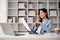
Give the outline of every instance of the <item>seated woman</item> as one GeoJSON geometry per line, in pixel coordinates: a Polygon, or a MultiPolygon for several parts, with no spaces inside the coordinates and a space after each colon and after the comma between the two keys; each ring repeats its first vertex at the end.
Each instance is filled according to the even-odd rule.
{"type": "Polygon", "coordinates": [[[51,32],[52,28],[52,23],[51,19],[50,21],[47,13],[47,9],[43,8],[39,10],[39,19],[33,24],[35,24],[33,28],[32,27],[31,31],[27,31],[31,34],[42,34],[51,32]]]}

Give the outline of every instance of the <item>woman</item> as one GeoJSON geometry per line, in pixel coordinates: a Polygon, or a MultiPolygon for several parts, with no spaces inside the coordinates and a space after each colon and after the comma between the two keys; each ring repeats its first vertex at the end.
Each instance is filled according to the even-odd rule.
{"type": "Polygon", "coordinates": [[[51,32],[52,28],[52,24],[51,19],[50,21],[47,13],[47,9],[43,8],[39,10],[39,20],[37,20],[34,24],[36,25],[30,30],[32,31],[27,31],[31,34],[42,34],[51,32]]]}

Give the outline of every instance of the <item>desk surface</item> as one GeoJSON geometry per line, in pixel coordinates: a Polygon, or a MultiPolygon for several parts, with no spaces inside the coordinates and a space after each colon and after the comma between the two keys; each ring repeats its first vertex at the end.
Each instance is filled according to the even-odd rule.
{"type": "Polygon", "coordinates": [[[0,36],[0,38],[60,38],[60,34],[49,33],[41,34],[36,34],[38,35],[34,34],[30,34],[26,33],[25,35],[20,36],[16,36],[4,35],[0,36]]]}

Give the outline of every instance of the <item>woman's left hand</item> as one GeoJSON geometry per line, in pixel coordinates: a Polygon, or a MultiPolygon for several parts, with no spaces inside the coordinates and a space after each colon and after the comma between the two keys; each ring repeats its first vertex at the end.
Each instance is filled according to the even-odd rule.
{"type": "Polygon", "coordinates": [[[40,27],[38,26],[42,23],[37,21],[33,24],[37,26],[35,27],[40,27]]]}
{"type": "Polygon", "coordinates": [[[36,26],[39,27],[39,25],[42,23],[40,22],[36,22],[36,26]]]}

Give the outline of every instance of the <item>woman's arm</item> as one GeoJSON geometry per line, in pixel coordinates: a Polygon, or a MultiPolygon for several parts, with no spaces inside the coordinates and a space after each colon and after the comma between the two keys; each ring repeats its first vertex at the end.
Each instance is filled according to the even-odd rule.
{"type": "Polygon", "coordinates": [[[37,27],[39,27],[41,23],[40,21],[39,23],[39,20],[36,21],[32,24],[37,27]]]}
{"type": "Polygon", "coordinates": [[[27,31],[31,34],[37,34],[36,31],[41,23],[42,22],[38,22],[38,19],[37,21],[33,23],[33,27],[29,29],[31,29],[31,31],[27,31]]]}
{"type": "Polygon", "coordinates": [[[51,20],[47,26],[47,30],[46,28],[47,33],[52,31],[52,22],[51,20]]]}
{"type": "Polygon", "coordinates": [[[33,26],[33,28],[29,28],[32,30],[30,31],[26,30],[30,33],[28,34],[38,34],[36,33],[37,27],[33,26]]]}
{"type": "Polygon", "coordinates": [[[46,33],[50,33],[52,30],[52,23],[53,22],[49,21],[44,25],[42,24],[43,25],[40,32],[41,34],[46,33]]]}

